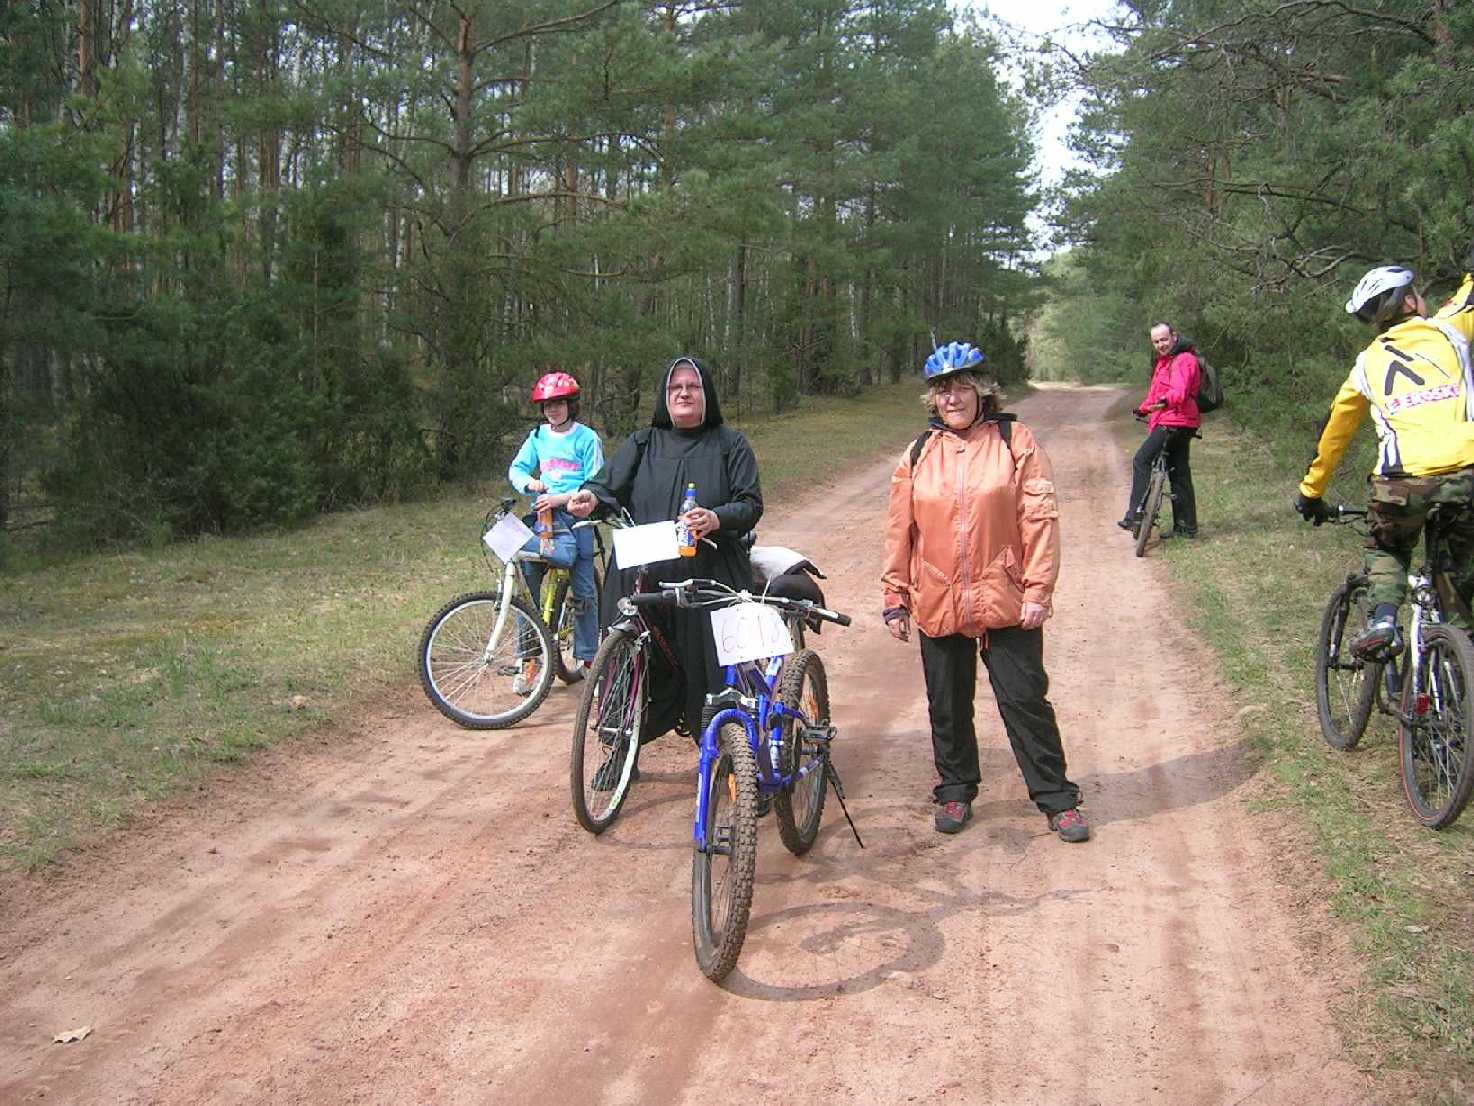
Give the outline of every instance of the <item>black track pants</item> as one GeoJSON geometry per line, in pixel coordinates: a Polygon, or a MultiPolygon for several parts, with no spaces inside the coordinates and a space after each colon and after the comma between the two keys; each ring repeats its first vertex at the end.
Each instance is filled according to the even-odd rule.
{"type": "MultiPolygon", "coordinates": [[[[1054,711],[1047,698],[1048,678],[1042,663],[1042,630],[1015,628],[990,630],[981,653],[1008,738],[1032,799],[1042,812],[1050,815],[1079,805],[1079,788],[1067,779],[1065,758],[1054,711]]],[[[979,756],[973,718],[979,640],[960,634],[933,639],[918,631],[928,700],[934,756],[940,782],[934,790],[935,802],[970,801],[977,795],[980,779],[979,756]]]]}

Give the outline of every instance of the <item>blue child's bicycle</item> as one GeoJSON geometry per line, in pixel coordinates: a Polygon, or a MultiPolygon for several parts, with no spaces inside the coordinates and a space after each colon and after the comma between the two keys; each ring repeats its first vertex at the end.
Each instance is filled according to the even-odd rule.
{"type": "Polygon", "coordinates": [[[742,638],[776,655],[739,659],[725,666],[725,689],[708,697],[700,740],[698,791],[693,828],[692,918],[695,956],[704,975],[717,982],[734,968],[746,936],[755,872],[757,818],[772,809],[784,845],[797,856],[808,852],[817,838],[829,782],[844,809],[843,790],[830,757],[835,728],[831,726],[826,672],[818,655],[809,649],[793,651],[788,620],[814,618],[848,626],[850,617],[822,608],[811,601],[739,592],[717,581],[696,579],[662,584],[659,592],[629,596],[632,607],[663,603],[718,611],[748,605],[713,621],[719,656],[745,657],[742,638]],[[778,615],[764,638],[743,628],[743,618],[763,621],[763,606],[778,615]]]}

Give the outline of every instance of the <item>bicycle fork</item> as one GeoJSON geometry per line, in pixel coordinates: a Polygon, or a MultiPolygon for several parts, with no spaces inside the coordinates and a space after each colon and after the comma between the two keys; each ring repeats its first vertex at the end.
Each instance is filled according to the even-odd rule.
{"type": "MultiPolygon", "coordinates": [[[[713,769],[720,760],[721,752],[716,737],[722,726],[730,722],[742,724],[750,745],[755,743],[752,718],[747,712],[735,706],[729,705],[715,712],[702,732],[698,768],[698,792],[693,824],[693,841],[697,852],[730,856],[730,840],[707,841],[706,826],[713,797],[712,792],[713,769]]],[[[741,698],[735,689],[728,689],[718,695],[709,696],[709,700],[730,702],[741,698]]],[[[735,776],[728,776],[728,785],[732,790],[730,797],[735,806],[735,776]]]]}
{"type": "Polygon", "coordinates": [[[512,564],[508,564],[503,574],[501,592],[498,603],[497,617],[482,653],[482,665],[489,664],[496,651],[507,623],[511,607],[511,597],[513,585],[512,572],[517,571],[512,564]]]}

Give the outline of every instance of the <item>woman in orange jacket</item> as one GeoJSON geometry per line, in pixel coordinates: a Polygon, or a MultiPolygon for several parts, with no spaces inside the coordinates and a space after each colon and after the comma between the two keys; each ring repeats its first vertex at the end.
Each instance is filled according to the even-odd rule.
{"type": "Polygon", "coordinates": [[[1049,617],[1059,561],[1058,509],[1050,462],[1030,430],[998,410],[998,385],[980,373],[985,355],[967,343],[954,342],[935,350],[924,365],[931,429],[903,455],[892,477],[883,575],[884,619],[893,637],[907,642],[913,620],[918,628],[937,773],[935,828],[955,834],[969,821],[981,776],[973,716],[978,656],[983,659],[1007,735],[1032,799],[1064,841],[1077,842],[1089,839],[1078,787],[1067,778],[1065,758],[1042,660],[1042,623],[1049,617]]]}

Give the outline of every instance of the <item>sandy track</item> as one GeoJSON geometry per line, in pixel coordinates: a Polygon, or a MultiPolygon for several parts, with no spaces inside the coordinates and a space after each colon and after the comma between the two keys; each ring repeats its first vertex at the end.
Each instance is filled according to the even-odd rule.
{"type": "Polygon", "coordinates": [[[411,691],[331,740],[267,756],[241,774],[248,786],[217,794],[73,865],[60,880],[6,883],[0,930],[0,1102],[596,1102],[868,1100],[882,1102],[1349,1103],[1370,1097],[1329,1026],[1335,965],[1309,962],[1265,822],[1241,801],[1253,767],[1237,743],[1230,702],[1200,702],[1202,647],[1179,627],[1159,563],[1137,561],[1114,523],[1124,497],[1124,462],[1102,419],[1116,392],[1049,388],[1019,406],[1052,455],[1060,482],[1066,561],[1045,648],[1072,775],[1083,787],[1096,838],[1086,846],[1062,845],[1028,802],[987,691],[978,698],[985,781],[970,828],[952,839],[931,830],[929,745],[916,647],[894,644],[875,618],[881,525],[891,458],[844,475],[796,510],[771,507],[761,537],[807,551],[829,574],[830,603],[862,617],[815,640],[828,669],[841,741],[837,756],[867,849],[859,851],[831,800],[818,846],[802,861],[789,857],[763,821],[752,925],[737,971],[718,989],[696,971],[688,938],[692,752],[668,737],[642,755],[642,779],[616,826],[596,840],[573,823],[566,795],[566,746],[575,693],[559,689],[529,722],[501,734],[460,731],[411,691]],[[51,1044],[53,1033],[88,1023],[96,1028],[81,1044],[51,1044]]]}

